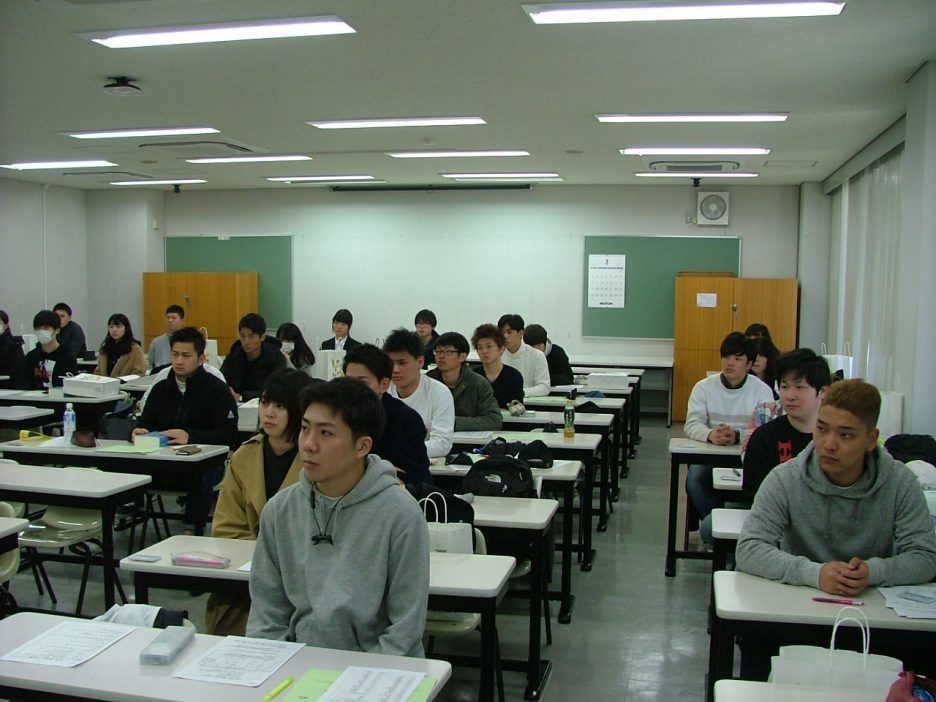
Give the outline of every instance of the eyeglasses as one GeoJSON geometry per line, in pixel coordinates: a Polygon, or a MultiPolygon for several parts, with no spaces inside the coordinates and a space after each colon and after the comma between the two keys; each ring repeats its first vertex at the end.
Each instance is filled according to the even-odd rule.
{"type": "Polygon", "coordinates": [[[460,352],[454,349],[447,348],[443,349],[435,348],[434,352],[436,356],[457,356],[460,352]]]}

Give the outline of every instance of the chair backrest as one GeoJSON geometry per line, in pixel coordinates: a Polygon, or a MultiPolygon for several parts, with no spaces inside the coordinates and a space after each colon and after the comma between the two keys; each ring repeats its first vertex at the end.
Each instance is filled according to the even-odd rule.
{"type": "Polygon", "coordinates": [[[487,555],[487,548],[485,536],[481,530],[477,528],[474,528],[474,551],[475,555],[487,555]]]}
{"type": "MultiPolygon", "coordinates": [[[[6,582],[14,577],[19,570],[20,557],[19,548],[14,548],[6,552],[0,554],[0,583],[6,582]]],[[[10,518],[16,516],[16,511],[12,505],[6,502],[0,501],[0,517],[10,518]]]]}
{"type": "Polygon", "coordinates": [[[13,464],[18,465],[18,462],[12,459],[2,458],[0,458],[0,463],[5,464],[13,464]]]}

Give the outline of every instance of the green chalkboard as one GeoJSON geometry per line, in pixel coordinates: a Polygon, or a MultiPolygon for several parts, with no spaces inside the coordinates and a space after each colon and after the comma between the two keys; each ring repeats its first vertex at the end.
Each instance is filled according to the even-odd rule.
{"type": "Polygon", "coordinates": [[[740,275],[740,239],[735,237],[603,236],[585,236],[584,241],[583,318],[582,336],[638,338],[674,338],[675,277],[681,271],[722,271],[740,275]],[[589,256],[595,254],[625,254],[625,306],[621,308],[589,308],[588,303],[589,256]]]}
{"type": "Polygon", "coordinates": [[[292,244],[290,236],[248,236],[223,239],[212,237],[167,237],[166,242],[166,272],[257,272],[259,280],[259,312],[265,319],[269,328],[274,329],[284,322],[292,320],[292,244]]]}

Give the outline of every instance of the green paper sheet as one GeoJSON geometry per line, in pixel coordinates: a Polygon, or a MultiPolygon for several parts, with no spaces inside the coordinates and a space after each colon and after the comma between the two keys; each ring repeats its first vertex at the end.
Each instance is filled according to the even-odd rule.
{"type": "MultiPolygon", "coordinates": [[[[342,671],[336,670],[311,668],[299,680],[290,687],[282,698],[282,702],[316,702],[340,676],[342,671]]],[[[425,677],[409,698],[408,702],[426,702],[437,681],[433,678],[425,677]]]]}

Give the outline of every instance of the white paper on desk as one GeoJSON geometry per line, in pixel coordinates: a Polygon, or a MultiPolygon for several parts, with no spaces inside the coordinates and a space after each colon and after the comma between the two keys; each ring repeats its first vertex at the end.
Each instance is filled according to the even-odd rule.
{"type": "Polygon", "coordinates": [[[234,636],[228,636],[197,659],[176,673],[173,677],[200,681],[221,683],[255,687],[260,685],[293,656],[304,648],[304,644],[234,636]]]}
{"type": "Polygon", "coordinates": [[[237,568],[238,571],[245,572],[250,572],[251,570],[251,561],[249,561],[237,568]]]}
{"type": "Polygon", "coordinates": [[[319,699],[319,702],[405,702],[423,679],[425,673],[389,669],[349,666],[319,699]]]}
{"type": "Polygon", "coordinates": [[[66,447],[72,445],[70,441],[63,436],[59,436],[61,437],[56,437],[43,442],[41,444],[43,448],[66,447]]]}
{"type": "Polygon", "coordinates": [[[2,656],[0,660],[64,667],[74,667],[92,658],[134,630],[133,626],[111,623],[83,621],[74,621],[61,623],[19,647],[2,656]]]}
{"type": "Polygon", "coordinates": [[[895,610],[898,615],[909,618],[936,619],[936,585],[920,585],[912,586],[880,587],[879,591],[885,598],[886,606],[895,610]]]}
{"type": "Polygon", "coordinates": [[[491,431],[458,431],[453,433],[453,439],[457,440],[460,439],[487,439],[491,437],[492,433],[491,431]]]}

